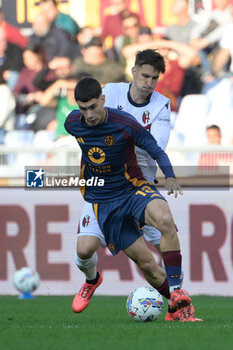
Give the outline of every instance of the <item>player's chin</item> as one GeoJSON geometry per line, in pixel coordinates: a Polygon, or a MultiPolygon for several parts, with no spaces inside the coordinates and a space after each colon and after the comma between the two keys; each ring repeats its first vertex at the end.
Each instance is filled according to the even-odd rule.
{"type": "Polygon", "coordinates": [[[93,126],[97,125],[97,120],[90,120],[92,121],[87,121],[87,123],[89,126],[93,126]]]}
{"type": "Polygon", "coordinates": [[[155,90],[151,88],[144,87],[143,90],[145,94],[149,94],[153,92],[155,90]]]}

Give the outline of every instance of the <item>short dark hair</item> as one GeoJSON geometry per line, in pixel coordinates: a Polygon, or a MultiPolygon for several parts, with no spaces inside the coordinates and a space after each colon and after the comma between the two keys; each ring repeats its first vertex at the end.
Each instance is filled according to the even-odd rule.
{"type": "Polygon", "coordinates": [[[102,89],[100,84],[96,79],[89,77],[84,77],[78,82],[75,88],[74,95],[75,93],[75,100],[78,101],[87,102],[91,100],[91,99],[95,99],[99,98],[102,93],[102,89]]]}
{"type": "Polygon", "coordinates": [[[84,48],[88,48],[94,46],[102,47],[103,45],[102,39],[100,37],[94,36],[96,37],[92,37],[84,46],[84,48]]]}
{"type": "Polygon", "coordinates": [[[206,127],[206,131],[210,129],[213,129],[219,131],[217,132],[221,132],[221,130],[219,126],[215,124],[211,124],[213,125],[210,125],[206,127]]]}
{"type": "Polygon", "coordinates": [[[43,46],[40,46],[42,45],[35,43],[31,42],[23,49],[24,53],[26,51],[30,51],[37,55],[38,56],[39,56],[43,64],[45,64],[47,63],[47,59],[45,50],[44,50],[43,46]]]}
{"type": "Polygon", "coordinates": [[[145,64],[153,66],[153,68],[157,70],[161,73],[165,73],[165,71],[166,67],[164,58],[159,52],[154,49],[145,49],[147,50],[138,51],[136,55],[135,64],[135,66],[139,66],[139,67],[145,64]]]}

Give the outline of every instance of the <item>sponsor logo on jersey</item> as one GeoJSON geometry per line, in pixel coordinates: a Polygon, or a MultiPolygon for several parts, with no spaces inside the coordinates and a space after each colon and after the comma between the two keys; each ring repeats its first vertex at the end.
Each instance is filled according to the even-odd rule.
{"type": "Polygon", "coordinates": [[[142,119],[143,123],[145,124],[149,123],[150,119],[150,112],[147,110],[145,110],[143,114],[142,119]]]}
{"type": "Polygon", "coordinates": [[[96,164],[100,164],[104,162],[106,157],[104,151],[98,147],[92,147],[88,152],[88,156],[91,161],[96,164]]]}
{"type": "Polygon", "coordinates": [[[119,105],[118,104],[117,109],[122,110],[123,110],[123,106],[119,105]]]}
{"type": "Polygon", "coordinates": [[[83,218],[82,223],[82,225],[83,227],[87,227],[89,225],[90,221],[90,217],[91,216],[87,215],[83,218]]]}
{"type": "Polygon", "coordinates": [[[170,122],[170,117],[169,116],[167,117],[158,117],[157,120],[160,121],[166,122],[170,122]]]}
{"type": "Polygon", "coordinates": [[[115,142],[115,138],[112,136],[106,136],[104,140],[105,144],[109,146],[112,146],[115,142]]]}

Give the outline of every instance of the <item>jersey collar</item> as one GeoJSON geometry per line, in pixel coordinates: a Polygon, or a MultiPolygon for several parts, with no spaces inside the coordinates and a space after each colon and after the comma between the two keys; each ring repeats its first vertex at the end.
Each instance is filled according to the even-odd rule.
{"type": "Polygon", "coordinates": [[[128,100],[130,103],[131,104],[135,107],[143,107],[150,103],[150,101],[152,93],[149,95],[146,101],[142,103],[138,103],[134,102],[130,95],[130,90],[132,83],[130,83],[129,86],[128,92],[127,94],[128,100]]]}

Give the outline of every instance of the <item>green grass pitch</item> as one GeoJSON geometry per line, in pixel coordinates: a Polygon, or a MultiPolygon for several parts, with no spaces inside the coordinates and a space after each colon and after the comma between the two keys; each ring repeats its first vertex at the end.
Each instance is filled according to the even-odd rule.
{"type": "Polygon", "coordinates": [[[132,350],[147,350],[152,349],[165,350],[228,350],[233,349],[233,298],[227,297],[216,297],[200,296],[192,298],[196,311],[196,315],[205,321],[201,323],[164,322],[167,307],[166,304],[160,320],[149,323],[139,323],[133,320],[127,315],[125,306],[127,297],[114,297],[94,296],[88,308],[82,314],[74,314],[71,310],[72,297],[68,296],[63,297],[55,296],[43,297],[38,296],[33,300],[20,300],[15,296],[0,296],[0,350],[24,349],[43,350],[47,349],[52,350],[107,350],[132,350]]]}

